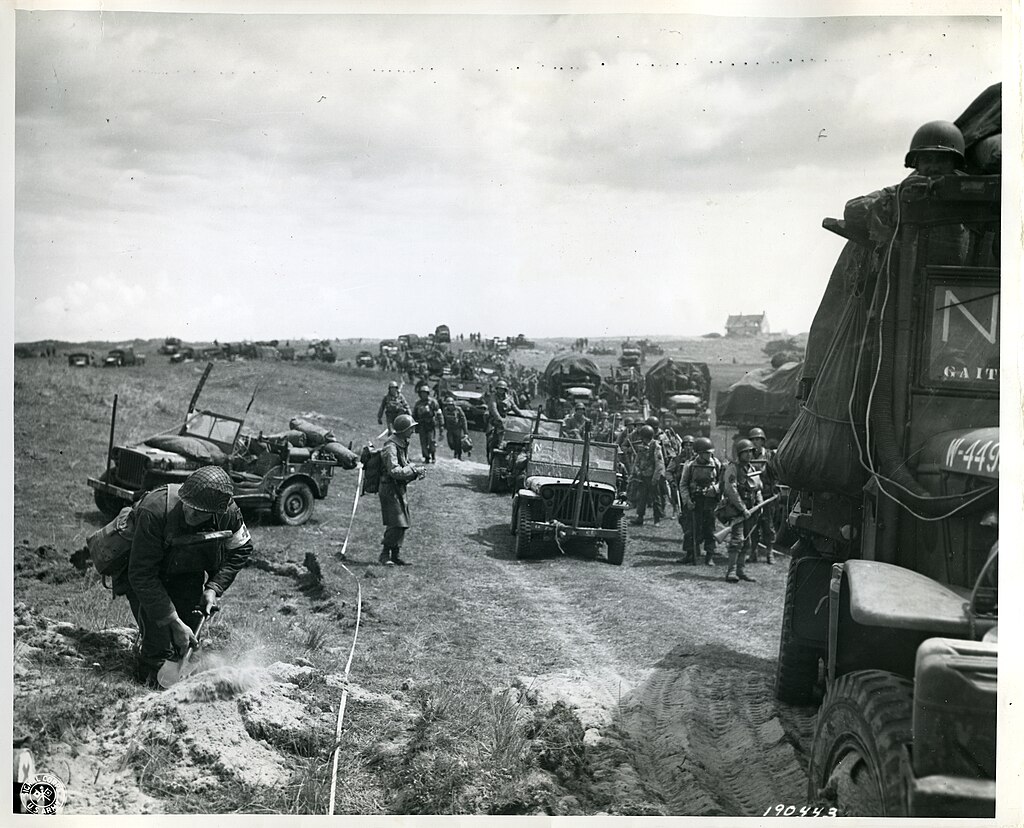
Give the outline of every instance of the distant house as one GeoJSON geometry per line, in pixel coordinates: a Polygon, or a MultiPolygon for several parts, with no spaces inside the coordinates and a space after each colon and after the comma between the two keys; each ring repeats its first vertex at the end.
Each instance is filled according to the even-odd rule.
{"type": "Polygon", "coordinates": [[[726,326],[727,336],[757,336],[766,334],[770,331],[766,315],[763,311],[761,314],[749,315],[730,315],[727,319],[726,326]]]}

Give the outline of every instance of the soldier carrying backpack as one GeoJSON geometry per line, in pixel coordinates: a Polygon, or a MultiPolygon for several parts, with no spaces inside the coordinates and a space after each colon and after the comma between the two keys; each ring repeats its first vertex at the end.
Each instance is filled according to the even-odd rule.
{"type": "Polygon", "coordinates": [[[698,547],[703,543],[705,554],[705,564],[711,566],[716,547],[715,532],[715,510],[721,495],[719,480],[722,473],[722,464],[714,455],[713,441],[706,437],[699,437],[692,443],[696,456],[684,464],[679,483],[679,493],[682,507],[678,519],[683,530],[684,564],[697,564],[698,547]]]}
{"type": "Polygon", "coordinates": [[[156,689],[156,676],[164,662],[184,654],[190,646],[197,646],[195,631],[203,617],[208,617],[247,562],[254,544],[232,495],[234,489],[226,472],[217,466],[206,466],[195,471],[182,483],[156,488],[87,541],[99,572],[111,575],[114,595],[126,595],[142,636],[134,675],[137,680],[156,689]]]}

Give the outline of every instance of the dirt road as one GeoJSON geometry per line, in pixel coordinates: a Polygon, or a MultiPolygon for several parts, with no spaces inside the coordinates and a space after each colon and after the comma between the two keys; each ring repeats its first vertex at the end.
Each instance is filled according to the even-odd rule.
{"type": "MultiPolygon", "coordinates": [[[[806,792],[804,753],[810,741],[811,712],[779,708],[771,693],[786,563],[749,565],[758,583],[738,585],[725,582],[722,561],[715,567],[681,565],[681,532],[674,519],[631,529],[623,566],[562,555],[555,549],[541,561],[514,559],[509,531],[511,496],[485,493],[486,465],[440,458],[425,481],[409,487],[414,524],[408,539],[409,569],[374,568],[388,593],[423,580],[446,585],[447,600],[440,603],[439,633],[431,641],[432,648],[460,648],[462,657],[490,673],[496,685],[511,672],[547,700],[561,699],[575,707],[592,745],[599,749],[606,729],[625,745],[640,782],[661,800],[670,814],[756,815],[779,803],[804,803],[806,792]]],[[[358,547],[377,530],[363,526],[369,512],[377,518],[375,501],[364,502],[354,533],[358,547]]]]}

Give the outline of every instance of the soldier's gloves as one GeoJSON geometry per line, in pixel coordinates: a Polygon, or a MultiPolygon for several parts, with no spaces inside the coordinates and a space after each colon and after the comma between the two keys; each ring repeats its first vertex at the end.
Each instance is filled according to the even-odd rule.
{"type": "Polygon", "coordinates": [[[199,642],[192,630],[179,618],[175,618],[169,625],[169,629],[172,641],[179,653],[183,654],[187,651],[189,647],[198,647],[199,642]]]}

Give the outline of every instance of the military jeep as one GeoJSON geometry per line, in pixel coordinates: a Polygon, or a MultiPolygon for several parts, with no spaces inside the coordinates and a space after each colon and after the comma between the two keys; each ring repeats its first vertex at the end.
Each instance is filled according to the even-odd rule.
{"type": "Polygon", "coordinates": [[[527,449],[523,485],[513,496],[511,532],[515,536],[514,551],[517,558],[533,557],[544,550],[552,540],[560,552],[580,552],[588,556],[595,556],[600,542],[606,543],[608,563],[620,566],[624,557],[626,537],[625,502],[621,495],[621,484],[618,474],[618,448],[615,444],[591,442],[589,426],[581,440],[533,434],[527,449]]]}
{"type": "Polygon", "coordinates": [[[112,416],[107,467],[98,478],[87,478],[97,507],[106,517],[113,517],[126,505],[130,505],[150,490],[169,483],[182,483],[194,470],[207,465],[216,465],[226,469],[232,481],[235,501],[241,508],[270,508],[277,523],[295,526],[306,523],[312,515],[315,500],[326,498],[338,459],[328,446],[317,448],[295,447],[288,440],[241,433],[244,417],[226,415],[195,407],[199,394],[212,368],[211,362],[199,381],[183,423],[175,432],[156,435],[137,445],[115,447],[113,439],[116,416],[116,396],[112,416]]]}
{"type": "Polygon", "coordinates": [[[530,417],[510,415],[503,420],[503,429],[500,442],[492,451],[488,481],[488,492],[492,493],[520,489],[525,479],[526,451],[531,438],[536,434],[557,437],[561,435],[561,423],[556,420],[550,420],[539,417],[530,417]]]}

